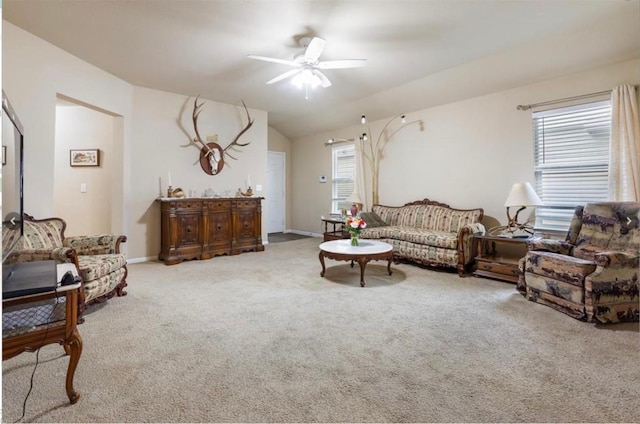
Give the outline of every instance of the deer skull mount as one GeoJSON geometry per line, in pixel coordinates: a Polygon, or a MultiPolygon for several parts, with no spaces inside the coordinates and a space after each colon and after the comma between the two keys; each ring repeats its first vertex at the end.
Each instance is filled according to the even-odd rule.
{"type": "Polygon", "coordinates": [[[251,142],[241,143],[237,140],[253,125],[253,121],[243,100],[242,103],[247,115],[247,125],[238,133],[230,144],[223,148],[217,143],[210,142],[205,143],[200,136],[197,124],[199,115],[205,102],[198,103],[199,96],[194,100],[193,119],[193,123],[196,136],[192,141],[201,147],[200,154],[200,164],[204,172],[210,175],[216,175],[220,173],[225,165],[225,156],[235,160],[238,159],[231,155],[230,151],[237,150],[237,148],[247,146],[251,142]]]}

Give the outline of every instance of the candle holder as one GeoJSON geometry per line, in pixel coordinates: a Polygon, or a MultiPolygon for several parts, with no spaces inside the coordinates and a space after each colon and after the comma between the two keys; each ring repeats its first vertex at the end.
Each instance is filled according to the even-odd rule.
{"type": "Polygon", "coordinates": [[[242,192],[241,189],[238,189],[238,193],[245,197],[251,197],[253,194],[252,188],[249,185],[246,192],[242,192]]]}
{"type": "Polygon", "coordinates": [[[167,189],[167,196],[168,198],[172,198],[173,196],[173,191],[174,193],[172,186],[169,185],[167,189]]]}

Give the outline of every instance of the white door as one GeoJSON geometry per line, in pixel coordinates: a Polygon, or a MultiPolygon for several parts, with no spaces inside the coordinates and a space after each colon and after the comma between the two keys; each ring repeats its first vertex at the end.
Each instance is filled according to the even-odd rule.
{"type": "Polygon", "coordinates": [[[268,152],[268,162],[267,177],[268,183],[266,197],[266,210],[267,220],[266,225],[267,233],[271,233],[284,232],[285,226],[285,152],[268,152]]]}

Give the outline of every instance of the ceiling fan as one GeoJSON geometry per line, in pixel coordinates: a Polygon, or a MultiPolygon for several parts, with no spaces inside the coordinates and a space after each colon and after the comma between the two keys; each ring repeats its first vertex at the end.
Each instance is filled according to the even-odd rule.
{"type": "Polygon", "coordinates": [[[304,52],[295,56],[293,60],[289,60],[253,55],[248,55],[249,58],[259,60],[278,63],[292,66],[296,68],[279,75],[265,83],[272,84],[283,80],[292,76],[292,83],[300,87],[313,88],[320,86],[324,88],[330,87],[332,83],[321,70],[330,69],[340,69],[361,67],[366,65],[366,59],[354,59],[327,61],[318,61],[325,44],[325,40],[319,37],[304,37],[300,39],[300,45],[305,48],[304,52]]]}

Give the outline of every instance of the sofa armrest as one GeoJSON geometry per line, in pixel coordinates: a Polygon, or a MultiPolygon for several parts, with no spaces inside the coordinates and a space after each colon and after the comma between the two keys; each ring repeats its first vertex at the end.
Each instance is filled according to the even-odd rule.
{"type": "Polygon", "coordinates": [[[573,245],[567,242],[562,240],[558,240],[541,238],[538,238],[527,241],[527,249],[530,251],[546,251],[566,255],[570,255],[573,249],[573,245]]]}
{"type": "Polygon", "coordinates": [[[112,254],[116,254],[120,253],[120,244],[126,241],[126,236],[111,234],[100,234],[102,235],[88,236],[77,236],[65,238],[63,245],[74,248],[78,255],[89,255],[112,254]]]}
{"type": "Polygon", "coordinates": [[[466,224],[458,230],[458,269],[460,276],[465,272],[461,271],[468,266],[473,261],[474,255],[473,248],[474,244],[473,239],[474,235],[481,235],[485,234],[486,230],[483,224],[479,223],[466,224]]]}
{"type": "Polygon", "coordinates": [[[60,263],[74,262],[74,252],[72,248],[68,247],[57,247],[59,248],[47,249],[23,249],[17,250],[11,253],[4,263],[7,264],[28,262],[48,260],[53,260],[60,263]]]}

